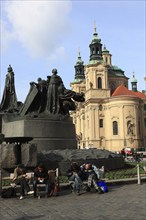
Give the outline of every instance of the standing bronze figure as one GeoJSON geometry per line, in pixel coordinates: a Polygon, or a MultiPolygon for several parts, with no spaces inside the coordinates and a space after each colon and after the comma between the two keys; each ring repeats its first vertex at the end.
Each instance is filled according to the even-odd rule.
{"type": "Polygon", "coordinates": [[[2,99],[0,106],[0,110],[2,111],[9,112],[17,111],[17,98],[15,90],[14,75],[13,69],[12,68],[10,64],[8,68],[8,73],[6,75],[5,86],[2,99]]]}

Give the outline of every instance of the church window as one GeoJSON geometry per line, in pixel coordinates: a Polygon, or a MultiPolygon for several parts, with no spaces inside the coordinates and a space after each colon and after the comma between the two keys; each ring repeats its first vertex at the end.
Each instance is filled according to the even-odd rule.
{"type": "Polygon", "coordinates": [[[95,54],[95,51],[93,46],[92,50],[92,54],[95,54]]]}
{"type": "Polygon", "coordinates": [[[98,80],[97,84],[98,82],[98,89],[101,89],[102,87],[102,81],[101,77],[98,77],[97,82],[98,80]]]}
{"type": "Polygon", "coordinates": [[[118,122],[117,121],[113,121],[113,135],[118,135],[118,122]]]}
{"type": "Polygon", "coordinates": [[[99,105],[99,110],[102,111],[102,105],[99,105]]]}
{"type": "Polygon", "coordinates": [[[100,119],[99,122],[99,127],[102,128],[103,128],[103,119],[100,119]]]}
{"type": "Polygon", "coordinates": [[[100,49],[96,48],[96,54],[99,54],[99,50],[100,49]]]}

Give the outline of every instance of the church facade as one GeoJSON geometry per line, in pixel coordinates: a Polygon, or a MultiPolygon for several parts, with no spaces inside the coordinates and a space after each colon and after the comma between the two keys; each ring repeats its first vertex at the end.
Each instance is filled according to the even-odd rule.
{"type": "Polygon", "coordinates": [[[91,148],[104,149],[112,151],[118,151],[124,148],[131,147],[129,148],[146,147],[146,93],[137,91],[137,81],[135,78],[134,73],[131,81],[132,89],[129,91],[128,84],[129,78],[125,76],[124,71],[116,66],[112,65],[112,56],[105,46],[102,49],[102,44],[99,38],[95,27],[93,37],[89,46],[90,52],[89,62],[85,65],[82,60],[79,51],[78,59],[75,66],[75,78],[70,84],[73,91],[85,94],[85,102],[77,104],[77,108],[71,115],[73,119],[73,123],[75,124],[78,143],[78,148],[91,148]]]}

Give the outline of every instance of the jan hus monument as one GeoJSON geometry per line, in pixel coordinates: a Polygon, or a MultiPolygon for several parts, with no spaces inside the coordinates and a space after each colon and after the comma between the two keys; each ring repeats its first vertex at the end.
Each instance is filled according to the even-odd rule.
{"type": "Polygon", "coordinates": [[[0,113],[2,117],[2,124],[1,133],[3,133],[6,141],[10,142],[29,141],[32,143],[36,143],[38,152],[39,151],[54,149],[76,149],[77,147],[75,127],[70,116],[69,112],[76,109],[76,102],[84,102],[84,94],[77,93],[71,90],[65,88],[64,84],[61,78],[58,74],[56,69],[54,68],[51,75],[47,76],[47,79],[45,80],[38,78],[37,82],[30,82],[30,89],[24,103],[18,102],[16,93],[15,88],[14,77],[14,73],[12,68],[9,64],[7,75],[6,73],[6,78],[4,90],[0,107],[0,113]]]}

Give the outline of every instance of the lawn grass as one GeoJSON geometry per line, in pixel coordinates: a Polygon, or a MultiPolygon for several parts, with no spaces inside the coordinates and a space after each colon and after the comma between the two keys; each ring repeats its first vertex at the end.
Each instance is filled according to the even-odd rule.
{"type": "MultiPolygon", "coordinates": [[[[125,167],[122,169],[106,171],[104,177],[106,179],[110,180],[115,179],[113,180],[118,179],[132,178],[137,176],[137,163],[135,162],[125,162],[125,167]]],[[[146,172],[144,171],[143,166],[146,166],[146,163],[142,162],[138,165],[140,165],[140,175],[143,176],[145,175],[146,177],[146,172]]],[[[60,183],[66,183],[68,182],[68,178],[65,176],[60,176],[60,183]]]]}
{"type": "MultiPolygon", "coordinates": [[[[110,180],[115,179],[119,179],[132,178],[137,176],[137,163],[135,162],[125,162],[125,167],[122,169],[114,170],[110,171],[106,171],[105,174],[105,178],[110,180]]],[[[146,173],[143,168],[146,164],[146,163],[142,162],[138,165],[140,165],[140,175],[146,175],[146,173]]]]}

